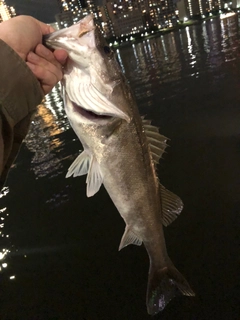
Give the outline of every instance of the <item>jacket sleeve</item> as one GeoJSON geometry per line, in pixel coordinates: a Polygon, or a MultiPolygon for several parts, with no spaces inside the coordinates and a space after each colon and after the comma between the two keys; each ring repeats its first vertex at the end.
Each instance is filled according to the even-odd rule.
{"type": "Polygon", "coordinates": [[[21,144],[28,131],[31,121],[32,115],[33,115],[37,105],[41,102],[43,95],[39,82],[28,67],[26,63],[4,42],[0,39],[0,191],[2,188],[8,172],[19,150],[21,144]]]}

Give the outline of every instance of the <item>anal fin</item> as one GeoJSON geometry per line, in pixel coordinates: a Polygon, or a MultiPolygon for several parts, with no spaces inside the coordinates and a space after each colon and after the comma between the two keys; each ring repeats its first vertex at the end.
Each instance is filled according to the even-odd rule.
{"type": "Polygon", "coordinates": [[[142,240],[137,237],[131,230],[128,226],[127,228],[126,226],[125,231],[121,240],[119,248],[119,251],[130,244],[134,244],[140,246],[142,244],[142,240]]]}

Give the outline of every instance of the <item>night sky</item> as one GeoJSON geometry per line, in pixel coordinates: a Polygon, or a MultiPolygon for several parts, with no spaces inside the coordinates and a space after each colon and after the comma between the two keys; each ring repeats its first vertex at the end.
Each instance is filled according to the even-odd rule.
{"type": "Polygon", "coordinates": [[[6,4],[15,8],[17,15],[23,14],[26,15],[30,15],[46,23],[55,22],[55,17],[54,19],[55,14],[59,12],[59,8],[58,5],[57,0],[5,0],[6,4]]]}

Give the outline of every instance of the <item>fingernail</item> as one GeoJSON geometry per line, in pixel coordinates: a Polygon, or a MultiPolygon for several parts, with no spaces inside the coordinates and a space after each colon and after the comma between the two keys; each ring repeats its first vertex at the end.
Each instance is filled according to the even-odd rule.
{"type": "Polygon", "coordinates": [[[31,51],[28,55],[28,59],[34,61],[38,61],[39,59],[39,57],[35,54],[32,52],[31,51]]]}

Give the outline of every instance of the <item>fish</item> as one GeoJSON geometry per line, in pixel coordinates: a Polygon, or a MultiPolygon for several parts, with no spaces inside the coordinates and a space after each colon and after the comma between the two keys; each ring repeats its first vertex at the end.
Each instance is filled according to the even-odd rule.
{"type": "Polygon", "coordinates": [[[106,41],[92,15],[86,16],[77,23],[65,29],[60,30],[45,36],[44,42],[47,47],[53,49],[65,49],[69,56],[63,71],[62,87],[66,114],[72,127],[82,144],[83,150],[69,168],[66,177],[87,175],[86,182],[86,193],[89,198],[97,193],[99,189],[103,185],[126,224],[124,233],[120,243],[119,250],[131,244],[139,246],[143,243],[147,251],[150,262],[146,300],[147,310],[150,315],[154,315],[163,310],[170,301],[179,293],[189,297],[195,295],[187,281],[175,267],[168,255],[165,242],[163,227],[168,225],[178,217],[183,208],[182,200],[163,186],[160,182],[157,173],[157,166],[167,146],[167,138],[159,133],[158,128],[152,125],[151,121],[140,115],[134,95],[127,80],[122,71],[115,54],[106,41]]]}

